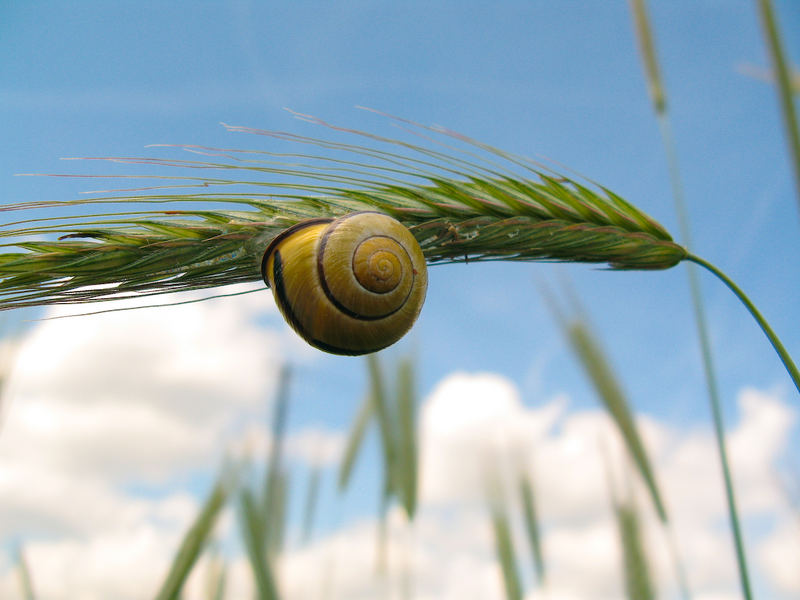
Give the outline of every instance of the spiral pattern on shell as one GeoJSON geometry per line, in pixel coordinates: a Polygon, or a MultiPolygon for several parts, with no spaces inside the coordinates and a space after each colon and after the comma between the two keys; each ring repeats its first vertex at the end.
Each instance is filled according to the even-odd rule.
{"type": "Polygon", "coordinates": [[[273,292],[278,307],[292,328],[312,346],[334,354],[357,355],[371,353],[393,344],[410,329],[420,312],[427,288],[427,268],[421,249],[409,230],[390,216],[375,212],[356,212],[337,219],[312,219],[297,224],[278,235],[268,246],[262,261],[262,277],[273,292]]]}

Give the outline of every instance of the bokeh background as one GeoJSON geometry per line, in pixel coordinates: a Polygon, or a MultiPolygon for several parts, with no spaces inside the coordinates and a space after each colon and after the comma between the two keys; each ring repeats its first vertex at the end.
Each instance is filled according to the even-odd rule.
{"type": "MultiPolygon", "coordinates": [[[[387,367],[400,356],[414,357],[419,397],[420,509],[412,527],[391,507],[387,570],[374,569],[382,476],[378,437],[371,431],[346,495],[336,494],[335,477],[348,429],[368,384],[364,360],[324,355],[305,346],[282,321],[267,290],[186,305],[41,321],[88,307],[7,312],[2,318],[16,351],[4,390],[0,456],[0,596],[21,597],[15,551],[22,544],[40,598],[152,598],[185,530],[192,521],[226,453],[263,453],[279,369],[292,367],[285,456],[291,468],[287,540],[278,571],[286,598],[370,598],[399,593],[398,578],[411,578],[414,598],[503,598],[502,580],[492,544],[481,465],[522,458],[534,474],[549,577],[544,591],[522,564],[529,597],[599,599],[623,596],[619,549],[601,447],[616,448],[614,432],[540,293],[539,286],[568,280],[582,301],[630,399],[667,499],[694,599],[739,598],[737,575],[684,266],[655,273],[618,273],[587,266],[495,263],[431,267],[427,303],[413,332],[382,356],[387,367]],[[304,488],[316,466],[323,470],[312,539],[300,535],[304,488]]],[[[16,176],[23,173],[120,174],[126,169],[104,163],[62,162],[61,157],[163,155],[147,144],[187,144],[282,151],[276,140],[227,132],[220,122],[325,137],[326,129],[294,119],[285,107],[346,126],[397,136],[391,120],[355,107],[366,106],[428,124],[440,124],[508,151],[549,159],[603,184],[649,213],[678,235],[666,159],[647,92],[628,2],[596,2],[59,2],[0,3],[0,202],[71,200],[112,184],[95,179],[16,176]]],[[[719,265],[749,293],[794,355],[800,355],[800,268],[796,259],[800,221],[774,85],[754,2],[705,0],[649,3],[697,253],[719,265]]],[[[757,597],[783,599],[800,595],[798,395],[761,332],[722,283],[702,275],[740,511],[757,597]]],[[[220,551],[229,562],[229,598],[249,597],[252,584],[231,511],[220,524],[220,551]]],[[[663,597],[677,597],[663,536],[641,494],[650,558],[663,597]]],[[[800,8],[787,0],[776,3],[786,50],[796,65],[800,59],[800,8]]],[[[185,597],[203,598],[200,567],[185,597]]]]}

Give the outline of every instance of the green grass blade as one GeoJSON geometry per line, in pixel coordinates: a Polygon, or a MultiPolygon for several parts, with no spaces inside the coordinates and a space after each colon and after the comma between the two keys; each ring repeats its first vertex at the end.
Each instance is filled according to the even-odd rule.
{"type": "Polygon", "coordinates": [[[771,0],[756,0],[771,60],[777,83],[778,94],[789,148],[790,159],[795,180],[795,184],[799,203],[800,201],[800,131],[793,98],[792,79],[788,63],[781,39],[774,9],[771,0]]]}
{"type": "Polygon", "coordinates": [[[394,421],[388,396],[383,372],[378,358],[376,354],[367,355],[370,396],[373,402],[374,412],[377,418],[380,434],[383,458],[385,492],[391,497],[397,490],[396,474],[397,460],[397,442],[395,438],[394,421]]]}
{"type": "Polygon", "coordinates": [[[227,581],[227,568],[223,565],[216,581],[215,587],[211,588],[211,595],[209,595],[209,600],[224,600],[227,581]]]}
{"type": "Polygon", "coordinates": [[[284,546],[289,502],[289,473],[285,468],[281,468],[278,472],[274,483],[272,500],[269,505],[269,511],[264,513],[266,517],[265,526],[265,543],[269,552],[275,555],[281,552],[284,546]]]}
{"type": "Polygon", "coordinates": [[[667,536],[670,554],[675,570],[682,596],[688,599],[690,594],[684,566],[677,549],[664,501],[648,456],[636,426],[630,406],[599,344],[583,321],[574,321],[568,328],[569,336],[573,346],[602,401],[618,428],[629,453],[648,490],[651,500],[667,536]]]}
{"type": "Polygon", "coordinates": [[[240,493],[239,504],[240,528],[256,586],[258,600],[278,600],[279,597],[268,554],[265,550],[263,540],[264,523],[262,521],[262,512],[259,508],[255,497],[250,490],[243,488],[240,493]]]}
{"type": "Polygon", "coordinates": [[[636,427],[631,409],[604,353],[583,321],[575,320],[567,327],[567,334],[573,348],[596,391],[620,432],[623,440],[641,476],[647,487],[655,509],[662,522],[668,522],[667,513],[646,450],[636,427]]]}
{"type": "Polygon", "coordinates": [[[22,596],[24,600],[35,600],[36,596],[34,589],[31,573],[23,551],[22,545],[18,545],[16,549],[17,571],[22,592],[22,596]]]}
{"type": "Polygon", "coordinates": [[[206,600],[223,600],[225,596],[225,592],[227,583],[227,566],[224,560],[219,555],[215,551],[211,556],[209,560],[208,570],[206,582],[206,600]]]}
{"type": "Polygon", "coordinates": [[[403,359],[398,363],[397,384],[397,418],[396,437],[398,445],[398,466],[396,470],[400,498],[409,520],[413,519],[415,513],[417,501],[417,458],[416,413],[416,399],[414,379],[414,366],[410,359],[403,359]]]}
{"type": "Polygon", "coordinates": [[[522,586],[517,568],[517,564],[508,516],[506,509],[499,499],[495,499],[491,504],[491,518],[495,544],[495,552],[501,568],[506,596],[507,600],[522,600],[523,596],[522,586]]]}
{"type": "Polygon", "coordinates": [[[283,367],[280,372],[278,381],[276,397],[274,398],[270,440],[266,462],[263,488],[262,517],[264,542],[271,551],[276,551],[280,548],[283,532],[287,488],[286,485],[286,476],[282,463],[283,448],[285,435],[291,373],[289,367],[283,367]]]}
{"type": "Polygon", "coordinates": [[[636,34],[648,84],[648,90],[656,112],[663,114],[666,110],[666,96],[656,55],[655,46],[646,7],[645,0],[630,0],[630,4],[633,15],[636,34]]]}
{"type": "Polygon", "coordinates": [[[360,407],[349,433],[339,470],[338,479],[338,488],[341,493],[346,490],[350,480],[354,465],[360,451],[367,428],[374,414],[374,410],[375,404],[370,394],[366,395],[360,407]]]}
{"type": "Polygon", "coordinates": [[[545,583],[546,572],[536,505],[533,485],[530,477],[522,473],[519,478],[519,488],[525,526],[529,544],[534,563],[534,570],[536,574],[538,583],[540,587],[545,583]]]}
{"type": "Polygon", "coordinates": [[[313,527],[315,514],[318,503],[321,475],[321,467],[315,464],[311,469],[308,479],[306,499],[303,513],[302,538],[304,542],[308,542],[311,538],[313,527]]]}
{"type": "Polygon", "coordinates": [[[233,486],[238,476],[237,472],[230,465],[226,465],[222,470],[218,479],[199,514],[185,535],[161,588],[155,596],[156,600],[173,600],[179,597],[186,579],[196,563],[201,553],[209,542],[219,515],[226,504],[233,486]]]}
{"type": "MultiPolygon", "coordinates": [[[[634,496],[630,476],[630,468],[626,469],[626,500],[621,500],[617,491],[612,472],[609,455],[605,446],[600,446],[603,451],[603,464],[616,523],[618,535],[622,552],[622,573],[626,595],[629,600],[653,600],[655,596],[647,555],[641,529],[641,523],[634,496]]],[[[626,467],[631,464],[625,460],[626,467]]]]}
{"type": "Polygon", "coordinates": [[[629,600],[654,600],[655,594],[641,533],[641,523],[635,507],[631,502],[627,504],[617,504],[614,510],[623,553],[625,587],[629,600]]]}
{"type": "MultiPolygon", "coordinates": [[[[712,388],[712,413],[718,449],[721,462],[730,521],[733,533],[741,584],[745,598],[752,598],[744,543],[738,516],[737,506],[724,438],[724,427],[721,408],[716,390],[712,388]]],[[[796,388],[800,391],[800,373],[791,357],[769,324],[744,292],[728,277],[719,269],[707,261],[691,254],[687,259],[709,270],[726,285],[746,307],[759,325],[780,357],[796,388]]],[[[704,358],[709,349],[709,343],[706,336],[702,336],[704,358]]],[[[697,317],[704,321],[703,313],[699,312],[697,317]]],[[[710,358],[705,358],[704,364],[710,364],[710,358]]],[[[706,330],[704,324],[701,330],[706,330]]]]}

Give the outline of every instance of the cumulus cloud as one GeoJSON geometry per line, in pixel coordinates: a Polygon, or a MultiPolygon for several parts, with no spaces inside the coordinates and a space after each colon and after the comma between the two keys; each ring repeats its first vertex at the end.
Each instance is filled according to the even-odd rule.
{"type": "MultiPolygon", "coordinates": [[[[263,411],[284,356],[307,357],[283,325],[274,331],[258,325],[275,310],[268,295],[253,295],[213,302],[39,323],[24,341],[9,389],[11,404],[0,439],[0,536],[33,536],[24,546],[42,598],[148,598],[160,583],[183,531],[195,516],[200,499],[171,484],[189,472],[216,468],[219,448],[233,437],[254,454],[264,452],[269,438],[263,424],[263,411]],[[131,484],[161,484],[159,494],[133,493],[131,484]],[[243,430],[240,423],[255,414],[262,415],[243,430]]],[[[612,481],[627,481],[623,447],[611,420],[600,410],[569,411],[567,397],[552,397],[533,407],[524,405],[514,382],[494,373],[453,373],[439,381],[420,407],[420,504],[414,524],[408,524],[399,508],[388,512],[387,572],[376,571],[377,522],[368,517],[338,526],[306,545],[290,547],[279,559],[278,576],[286,598],[316,597],[329,588],[333,597],[372,599],[408,585],[417,599],[499,600],[505,597],[486,508],[487,476],[504,483],[521,571],[530,598],[603,600],[622,597],[621,557],[605,464],[612,463],[612,481]],[[516,488],[521,473],[534,481],[549,582],[544,590],[534,589],[530,551],[524,536],[516,488]]],[[[707,429],[681,430],[649,417],[637,420],[671,513],[672,524],[696,599],[717,600],[738,598],[733,550],[725,526],[725,505],[714,440],[707,429]]],[[[739,396],[740,422],[727,433],[743,522],[769,516],[771,524],[746,531],[758,582],[764,581],[770,598],[790,598],[800,593],[796,567],[800,545],[771,472],[786,451],[796,416],[777,394],[747,388],[739,396]]],[[[288,460],[329,467],[340,459],[344,434],[322,426],[289,431],[285,450],[288,460]]],[[[635,474],[632,494],[640,509],[656,582],[668,595],[676,590],[665,535],[635,474]]],[[[245,558],[234,545],[228,553],[230,597],[250,597],[253,581],[245,558]]],[[[19,595],[16,576],[7,556],[0,568],[0,597],[19,595]]],[[[187,586],[187,600],[204,597],[203,563],[187,586]]],[[[221,535],[237,536],[228,514],[221,535]]]]}
{"type": "Polygon", "coordinates": [[[530,448],[557,420],[563,411],[564,401],[559,399],[540,408],[531,410],[523,407],[517,390],[513,383],[499,375],[488,373],[471,374],[454,373],[442,380],[434,389],[422,407],[420,440],[422,473],[421,495],[424,502],[441,503],[455,501],[484,500],[486,477],[508,463],[527,454],[530,448]]]}
{"type": "MultiPolygon", "coordinates": [[[[600,410],[566,412],[564,398],[556,398],[534,408],[523,407],[514,384],[498,375],[457,373],[444,378],[428,397],[422,409],[421,425],[423,500],[431,505],[485,500],[487,465],[505,473],[506,480],[521,468],[535,481],[539,511],[544,523],[544,548],[550,568],[550,591],[556,597],[619,598],[621,566],[616,527],[611,514],[606,462],[616,465],[611,480],[625,482],[626,464],[621,440],[611,420],[600,410]]],[[[670,510],[672,526],[694,592],[700,597],[733,598],[738,596],[735,558],[726,526],[726,508],[715,441],[707,429],[680,430],[648,418],[639,418],[639,428],[670,510]]],[[[796,415],[777,394],[745,388],[738,397],[740,421],[727,435],[741,518],[749,519],[775,515],[786,504],[775,484],[774,467],[784,455],[796,415]]],[[[641,483],[633,488],[645,525],[645,534],[650,544],[654,573],[662,588],[675,590],[674,566],[666,549],[668,541],[641,483]]],[[[749,541],[758,543],[765,573],[771,569],[783,592],[796,592],[791,575],[796,564],[786,560],[793,555],[781,545],[792,544],[800,552],[800,538],[776,537],[777,526],[759,543],[759,530],[750,531],[749,541]]],[[[513,486],[505,493],[513,499],[513,486]]],[[[527,545],[520,536],[519,547],[527,545]]]]}
{"type": "MultiPolygon", "coordinates": [[[[521,575],[527,586],[527,597],[554,600],[609,600],[623,597],[621,546],[613,514],[603,455],[620,464],[613,478],[622,485],[626,469],[621,444],[613,425],[600,409],[568,412],[564,398],[554,398],[535,408],[524,407],[514,384],[497,374],[453,373],[441,381],[424,401],[421,411],[420,434],[423,488],[420,508],[412,525],[398,508],[388,514],[387,571],[376,571],[377,522],[367,518],[345,526],[311,544],[288,551],[281,557],[279,575],[287,598],[315,597],[328,585],[331,596],[357,599],[378,597],[410,586],[416,598],[501,600],[505,597],[486,506],[486,461],[514,474],[521,468],[535,481],[549,581],[544,589],[534,588],[532,560],[511,486],[506,491],[521,575]]],[[[740,597],[733,548],[727,532],[724,498],[720,490],[711,490],[717,483],[719,469],[712,434],[706,430],[681,430],[644,417],[639,424],[671,511],[672,524],[694,598],[705,600],[732,600],[740,597]]],[[[749,389],[739,395],[741,421],[728,432],[744,522],[765,515],[786,515],[772,482],[762,476],[783,456],[795,413],[777,395],[749,389]]],[[[781,517],[768,531],[750,528],[747,533],[753,557],[751,567],[763,597],[786,599],[797,596],[796,558],[800,549],[800,539],[781,517]]],[[[656,583],[665,598],[679,597],[666,534],[651,507],[643,485],[633,485],[633,497],[641,515],[644,537],[656,583]]]]}
{"type": "MultiPolygon", "coordinates": [[[[269,294],[248,294],[232,298],[167,307],[107,313],[78,318],[62,318],[38,323],[26,337],[18,352],[8,391],[9,396],[22,402],[31,398],[85,406],[112,401],[116,404],[149,404],[197,422],[215,420],[226,407],[219,401],[253,407],[264,401],[264,392],[273,385],[277,369],[292,349],[291,337],[255,326],[258,319],[276,310],[269,294]]],[[[110,302],[107,308],[120,308],[144,304],[146,300],[110,302]]],[[[46,313],[47,318],[68,315],[68,309],[56,307],[46,313]]],[[[194,299],[198,294],[188,294],[181,299],[194,299]]]]}
{"type": "MultiPolygon", "coordinates": [[[[26,548],[46,581],[74,582],[77,586],[43,592],[43,597],[128,597],[111,580],[127,581],[131,591],[139,584],[130,581],[130,573],[156,573],[159,577],[172,555],[178,536],[196,514],[197,500],[179,488],[190,472],[214,472],[227,445],[240,436],[239,423],[262,413],[273,394],[278,370],[289,355],[300,361],[306,356],[281,320],[275,329],[264,328],[263,321],[276,313],[270,293],[154,309],[128,310],[85,317],[49,320],[36,323],[20,341],[4,397],[5,411],[0,438],[0,534],[4,539],[35,536],[26,548]],[[130,491],[144,484],[154,491],[147,494],[130,491]]],[[[110,302],[102,308],[124,308],[152,301],[148,299],[110,302]]],[[[46,317],[64,316],[66,308],[49,309],[46,317]]],[[[178,298],[183,301],[201,296],[189,293],[178,298]]],[[[332,439],[322,439],[329,455],[332,439]]]]}
{"type": "Polygon", "coordinates": [[[778,590],[788,595],[800,596],[800,542],[800,524],[796,514],[781,514],[773,530],[759,543],[756,556],[759,565],[765,572],[778,590]]]}
{"type": "Polygon", "coordinates": [[[466,512],[452,513],[449,519],[436,511],[426,510],[419,514],[412,527],[398,508],[388,514],[384,569],[376,559],[377,529],[374,520],[361,520],[304,548],[286,554],[279,563],[282,588],[287,598],[307,598],[319,596],[323,586],[328,585],[332,596],[357,600],[369,600],[380,597],[391,597],[391,591],[411,587],[414,599],[477,600],[501,598],[502,582],[496,569],[486,553],[491,533],[483,513],[466,512]]]}
{"type": "Polygon", "coordinates": [[[344,448],[345,438],[341,432],[336,432],[320,427],[307,427],[293,433],[286,441],[286,453],[289,458],[308,464],[322,467],[338,464],[344,448]]]}

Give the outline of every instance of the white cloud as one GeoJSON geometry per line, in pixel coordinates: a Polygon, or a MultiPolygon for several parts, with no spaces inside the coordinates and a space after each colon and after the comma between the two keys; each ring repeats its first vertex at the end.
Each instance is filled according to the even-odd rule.
{"type": "MultiPolygon", "coordinates": [[[[221,447],[230,441],[262,456],[268,439],[262,416],[284,356],[307,356],[289,329],[265,330],[256,321],[275,311],[269,294],[254,294],[220,301],[37,323],[22,347],[9,390],[12,405],[0,437],[0,536],[35,535],[25,546],[41,598],[148,598],[159,585],[183,531],[196,513],[199,500],[168,485],[161,496],[135,495],[126,487],[132,483],[163,483],[184,477],[187,470],[216,468],[221,447]]],[[[599,600],[622,595],[619,541],[612,515],[604,455],[610,459],[614,481],[623,482],[622,444],[614,427],[601,409],[567,413],[565,397],[556,397],[533,408],[525,407],[513,382],[493,373],[455,373],[443,379],[425,400],[420,410],[421,494],[418,516],[410,528],[399,510],[390,511],[389,572],[383,578],[374,573],[377,532],[372,518],[345,525],[308,545],[289,549],[280,560],[280,582],[287,598],[314,597],[330,584],[334,597],[366,599],[403,586],[409,572],[416,599],[500,600],[504,593],[485,504],[487,472],[506,482],[522,575],[531,584],[531,560],[516,501],[516,477],[523,471],[534,480],[549,574],[548,588],[541,593],[528,586],[530,598],[599,600]]],[[[681,431],[650,418],[640,418],[640,428],[671,511],[674,530],[696,599],[737,598],[735,560],[726,528],[725,507],[714,440],[708,430],[681,431]]],[[[778,509],[782,501],[771,472],[785,452],[796,413],[775,394],[746,389],[740,396],[740,423],[727,434],[742,517],[782,515],[771,529],[747,531],[759,576],[787,598],[798,593],[796,540],[786,533],[788,517],[778,509]]],[[[343,433],[310,426],[287,434],[286,455],[288,459],[330,466],[341,458],[343,433]]],[[[654,576],[662,588],[674,589],[672,568],[661,530],[642,485],[633,486],[651,549],[654,576]]],[[[245,558],[238,553],[230,558],[231,597],[249,597],[253,585],[245,558]]],[[[16,574],[0,565],[0,596],[18,596],[16,574]]],[[[203,598],[202,564],[188,585],[187,599],[203,598]]],[[[222,525],[222,535],[238,535],[229,514],[222,525]]]]}
{"type": "Polygon", "coordinates": [[[13,421],[0,438],[0,450],[4,464],[28,465],[71,474],[93,476],[115,481],[136,480],[163,481],[175,472],[176,467],[197,467],[213,456],[221,441],[219,433],[211,431],[211,435],[199,435],[198,427],[178,416],[160,411],[148,404],[128,405],[107,402],[94,404],[76,409],[74,405],[43,401],[30,398],[15,405],[13,421]]]}
{"type": "MultiPolygon", "coordinates": [[[[545,523],[544,549],[552,564],[551,592],[558,597],[604,598],[618,596],[620,571],[617,535],[610,514],[610,498],[603,456],[606,452],[615,468],[613,480],[622,482],[620,437],[607,417],[599,410],[565,413],[563,400],[554,400],[534,409],[521,406],[515,386],[500,376],[487,374],[454,374],[439,383],[422,408],[423,499],[437,503],[481,500],[485,495],[485,471],[488,463],[500,471],[529,464],[537,493],[538,510],[545,523]]],[[[682,432],[651,419],[639,419],[641,432],[670,511],[671,521],[695,593],[712,597],[737,597],[737,574],[733,548],[726,525],[727,515],[716,445],[709,430],[682,432]]],[[[739,394],[740,422],[727,435],[742,521],[750,517],[773,514],[783,505],[772,474],[786,447],[796,413],[776,395],[748,389],[739,394]]],[[[673,586],[674,577],[664,534],[652,510],[646,490],[637,483],[635,490],[646,527],[646,534],[657,551],[651,553],[656,575],[661,586],[673,586]]],[[[775,562],[776,577],[789,567],[778,551],[762,551],[775,562]]],[[[753,530],[747,538],[756,542],[759,533],[753,530]]]]}
{"type": "Polygon", "coordinates": [[[356,600],[371,600],[377,597],[390,597],[405,585],[414,590],[413,597],[428,600],[489,600],[502,598],[502,582],[499,571],[492,561],[487,559],[486,549],[490,539],[490,532],[484,512],[463,511],[446,516],[433,509],[421,512],[410,527],[399,509],[390,512],[387,538],[385,571],[379,570],[376,555],[378,535],[375,521],[363,520],[309,546],[287,554],[281,561],[280,572],[283,592],[287,598],[318,597],[324,585],[329,585],[332,597],[356,600]]]}
{"type": "Polygon", "coordinates": [[[780,516],[772,532],[762,540],[755,554],[757,562],[765,572],[778,590],[789,595],[800,597],[800,524],[797,514],[785,514],[780,516]]]}
{"type": "MultiPolygon", "coordinates": [[[[38,322],[22,340],[5,395],[8,405],[0,438],[0,491],[4,507],[0,521],[0,529],[7,535],[32,530],[47,533],[70,531],[87,534],[125,520],[144,500],[129,497],[119,486],[129,483],[158,483],[184,477],[192,468],[212,469],[217,466],[224,440],[234,434],[233,421],[264,407],[269,398],[285,348],[279,334],[257,327],[254,320],[275,310],[270,295],[256,294],[166,308],[132,310],[91,316],[38,322]]],[[[106,308],[134,305],[133,301],[107,303],[106,308]]],[[[64,308],[50,309],[48,316],[64,314],[64,308]]]]}
{"type": "Polygon", "coordinates": [[[517,390],[511,382],[500,376],[488,373],[471,374],[455,373],[447,377],[438,384],[424,404],[421,411],[420,456],[421,470],[421,494],[424,502],[438,502],[483,500],[488,473],[497,472],[511,460],[526,455],[531,447],[557,420],[563,409],[563,400],[558,400],[537,410],[528,410],[523,407],[517,390]]]}
{"type": "MultiPolygon", "coordinates": [[[[107,522],[95,527],[91,535],[62,537],[58,539],[28,541],[24,546],[25,558],[30,568],[35,592],[40,598],[79,598],[88,600],[113,598],[121,600],[152,597],[165,575],[175,549],[185,528],[197,512],[197,505],[189,498],[181,496],[167,499],[150,507],[147,514],[129,523],[124,519],[110,527],[107,522]]],[[[0,596],[5,597],[21,597],[15,572],[11,571],[0,577],[0,596]]]]}
{"type": "MultiPolygon", "coordinates": [[[[194,469],[208,472],[216,469],[225,446],[239,435],[238,423],[264,411],[273,393],[277,372],[286,356],[295,354],[296,342],[286,326],[274,331],[257,325],[258,320],[276,312],[269,292],[171,307],[131,310],[90,316],[37,322],[22,339],[4,398],[7,404],[0,436],[0,493],[3,509],[0,513],[0,535],[92,535],[126,523],[149,523],[142,515],[157,499],[147,499],[125,492],[126,485],[171,483],[172,489],[194,469]]],[[[102,309],[140,305],[153,299],[104,303],[102,309]]],[[[67,314],[64,308],[49,309],[47,317],[67,314]]],[[[191,299],[201,294],[185,294],[177,299],[191,299]]]]}
{"type": "Polygon", "coordinates": [[[329,466],[339,463],[345,444],[345,436],[340,432],[335,432],[319,427],[307,427],[290,434],[286,440],[286,453],[288,458],[312,465],[329,466]]]}
{"type": "MultiPolygon", "coordinates": [[[[215,420],[231,403],[254,408],[265,401],[265,393],[274,383],[277,369],[292,346],[283,335],[256,326],[256,319],[275,311],[271,295],[265,292],[177,306],[142,309],[44,321],[36,324],[19,349],[8,392],[12,399],[36,398],[83,405],[101,402],[149,404],[197,422],[215,420]]],[[[153,299],[108,303],[108,308],[145,304],[153,299]]],[[[47,317],[69,314],[63,307],[48,310],[47,317]]],[[[192,299],[200,294],[186,294],[180,299],[192,299]]]]}

